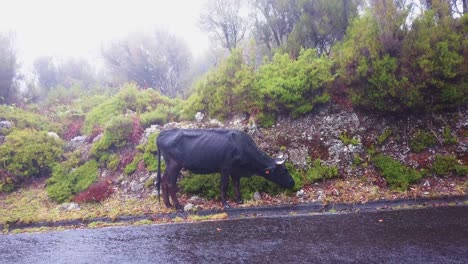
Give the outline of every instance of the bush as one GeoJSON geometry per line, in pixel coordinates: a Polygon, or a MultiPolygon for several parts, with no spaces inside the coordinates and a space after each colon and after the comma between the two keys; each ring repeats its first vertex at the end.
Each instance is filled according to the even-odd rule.
{"type": "Polygon", "coordinates": [[[177,120],[182,106],[182,101],[175,99],[171,99],[165,96],[161,95],[156,91],[152,89],[140,90],[133,84],[128,84],[123,87],[119,93],[109,98],[100,104],[90,110],[90,111],[86,116],[82,131],[86,134],[90,134],[92,130],[95,126],[104,127],[111,118],[125,114],[130,111],[141,115],[143,128],[149,126],[152,122],[172,120],[177,120]]]}
{"type": "Polygon", "coordinates": [[[311,111],[316,104],[328,102],[330,98],[326,91],[327,85],[333,81],[334,77],[331,73],[332,61],[327,57],[318,57],[315,49],[302,50],[297,60],[292,59],[288,54],[275,54],[271,63],[264,64],[259,70],[256,84],[263,98],[266,103],[264,111],[270,113],[291,113],[292,117],[297,117],[311,111]]]}
{"type": "Polygon", "coordinates": [[[415,152],[418,153],[422,151],[428,147],[433,146],[436,142],[436,140],[434,136],[430,133],[425,131],[419,130],[415,133],[415,134],[410,144],[411,149],[415,152]]]}
{"type": "Polygon", "coordinates": [[[140,153],[136,153],[133,158],[131,162],[125,166],[124,172],[126,175],[130,175],[134,173],[137,169],[139,164],[143,159],[143,155],[140,153]]]}
{"type": "Polygon", "coordinates": [[[435,158],[434,162],[431,169],[436,175],[442,176],[446,176],[449,174],[456,174],[461,176],[468,175],[468,166],[459,164],[457,161],[456,157],[452,156],[448,156],[436,155],[435,158]]]}
{"type": "Polygon", "coordinates": [[[94,157],[99,158],[103,155],[110,150],[114,149],[118,149],[125,146],[131,138],[133,131],[134,127],[134,123],[131,117],[121,115],[112,118],[107,124],[103,135],[101,139],[94,144],[91,149],[91,153],[94,157]]]}
{"type": "Polygon", "coordinates": [[[18,183],[28,178],[47,175],[52,169],[56,162],[60,161],[63,151],[63,142],[60,140],[50,136],[48,136],[46,132],[40,132],[33,130],[15,130],[8,135],[4,143],[0,145],[0,170],[3,169],[14,175],[15,179],[14,181],[18,183]]]}
{"type": "Polygon", "coordinates": [[[382,175],[386,180],[391,188],[396,189],[402,191],[406,191],[411,183],[415,182],[422,178],[423,174],[416,170],[409,167],[403,165],[399,162],[388,156],[380,154],[373,158],[374,165],[381,171],[382,175]]]}
{"type": "MultiPolygon", "coordinates": [[[[149,171],[157,171],[158,162],[157,157],[157,147],[156,140],[159,133],[154,133],[149,136],[148,141],[145,148],[143,156],[143,161],[144,159],[146,169],[149,171]]],[[[160,161],[163,162],[163,160],[160,161]]]]}
{"type": "MultiPolygon", "coordinates": [[[[211,199],[220,199],[220,174],[212,174],[200,175],[194,174],[189,176],[182,178],[179,183],[183,191],[190,194],[197,195],[211,199]]],[[[256,191],[272,194],[276,194],[280,192],[281,188],[274,183],[265,179],[265,178],[258,176],[251,177],[243,177],[240,181],[240,190],[243,199],[252,199],[253,195],[256,191]]],[[[233,185],[231,179],[230,181],[227,196],[234,197],[233,185]]]]}
{"type": "Polygon", "coordinates": [[[95,202],[100,202],[106,199],[111,196],[114,192],[115,191],[112,187],[111,182],[110,180],[103,180],[101,181],[93,184],[86,190],[76,195],[73,199],[73,201],[78,203],[95,202]]]}
{"type": "Polygon", "coordinates": [[[368,12],[354,20],[348,28],[345,39],[333,49],[340,63],[339,72],[342,78],[348,82],[351,98],[354,104],[372,111],[393,112],[401,113],[408,112],[430,112],[453,108],[466,103],[468,98],[467,83],[466,51],[468,47],[463,27],[459,25],[461,19],[452,17],[446,2],[434,5],[432,9],[425,11],[410,24],[407,11],[397,8],[394,2],[389,2],[384,11],[373,9],[374,13],[368,12]]]}
{"type": "MultiPolygon", "coordinates": [[[[39,131],[57,131],[57,133],[61,132],[61,129],[59,125],[54,123],[49,120],[44,116],[12,106],[0,105],[0,121],[4,120],[8,120],[14,124],[14,128],[19,129],[33,129],[39,131]]],[[[0,134],[6,134],[12,130],[6,131],[1,130],[0,134]]]]}
{"type": "Polygon", "coordinates": [[[339,139],[344,143],[342,144],[347,145],[345,146],[351,145],[355,146],[359,144],[359,140],[353,137],[354,138],[350,138],[347,133],[346,131],[341,133],[340,132],[339,139]]]}
{"type": "Polygon", "coordinates": [[[306,176],[307,182],[305,183],[311,183],[314,181],[319,180],[330,179],[338,176],[339,175],[337,167],[333,167],[323,166],[321,160],[316,158],[307,170],[306,172],[306,176]]]}
{"type": "Polygon", "coordinates": [[[80,192],[85,190],[98,179],[98,164],[95,160],[91,160],[80,166],[75,169],[71,169],[62,164],[58,164],[54,167],[52,175],[47,181],[47,185],[46,190],[49,197],[58,202],[63,202],[70,201],[73,195],[80,192]]]}

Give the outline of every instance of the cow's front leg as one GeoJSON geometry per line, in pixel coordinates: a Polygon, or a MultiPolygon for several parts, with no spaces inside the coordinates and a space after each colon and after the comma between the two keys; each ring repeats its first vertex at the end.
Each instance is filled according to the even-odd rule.
{"type": "Polygon", "coordinates": [[[237,204],[243,204],[243,201],[241,197],[240,188],[240,178],[239,176],[231,175],[232,181],[233,179],[234,190],[235,200],[237,204]]]}
{"type": "Polygon", "coordinates": [[[221,186],[220,184],[221,198],[222,204],[225,209],[230,208],[230,206],[227,201],[227,192],[229,180],[229,171],[225,170],[224,169],[221,173],[221,186]]]}

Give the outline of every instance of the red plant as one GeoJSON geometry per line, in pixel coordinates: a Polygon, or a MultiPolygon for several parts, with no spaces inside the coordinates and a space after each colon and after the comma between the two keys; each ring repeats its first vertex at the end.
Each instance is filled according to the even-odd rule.
{"type": "Polygon", "coordinates": [[[128,164],[132,162],[136,153],[136,150],[131,151],[125,152],[121,155],[119,166],[119,169],[125,168],[128,164]]]}
{"type": "Polygon", "coordinates": [[[129,139],[131,143],[138,144],[141,138],[144,131],[143,127],[141,125],[139,117],[135,116],[132,117],[133,123],[133,129],[129,139]]]}
{"type": "Polygon", "coordinates": [[[95,138],[103,132],[103,129],[102,128],[98,126],[94,126],[90,136],[88,138],[88,143],[92,143],[92,142],[94,139],[95,138]]]}
{"type": "Polygon", "coordinates": [[[75,120],[70,123],[67,128],[63,135],[63,138],[68,141],[81,134],[80,133],[80,132],[83,125],[83,120],[81,119],[77,120],[75,120]]]}
{"type": "Polygon", "coordinates": [[[73,201],[77,203],[94,202],[100,202],[106,199],[111,195],[113,194],[115,190],[113,189],[111,184],[111,180],[107,179],[105,179],[101,181],[93,184],[86,190],[82,192],[81,192],[74,197],[73,201]]]}

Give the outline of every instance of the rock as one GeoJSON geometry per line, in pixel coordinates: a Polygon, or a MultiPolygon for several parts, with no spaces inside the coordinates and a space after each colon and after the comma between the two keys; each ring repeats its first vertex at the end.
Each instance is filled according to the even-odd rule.
{"type": "Polygon", "coordinates": [[[187,203],[184,207],[184,211],[192,211],[196,209],[192,203],[187,203]]]}
{"type": "Polygon", "coordinates": [[[77,136],[70,140],[70,141],[67,145],[67,149],[72,150],[74,150],[85,144],[87,139],[87,136],[77,136]]]}
{"type": "Polygon", "coordinates": [[[223,123],[216,119],[211,119],[209,122],[210,127],[214,127],[212,128],[218,127],[222,127],[224,126],[223,123]]]}
{"type": "Polygon", "coordinates": [[[289,159],[294,165],[299,166],[303,168],[305,168],[307,165],[308,149],[305,147],[300,147],[302,148],[297,148],[291,149],[287,152],[289,152],[289,159]]]}
{"type": "Polygon", "coordinates": [[[317,190],[317,201],[322,202],[324,200],[325,196],[326,195],[322,192],[324,191],[319,190],[318,192],[317,190]]]}
{"type": "Polygon", "coordinates": [[[200,123],[201,122],[202,122],[205,116],[205,114],[201,112],[197,112],[195,115],[195,118],[196,122],[200,123]]]}
{"type": "Polygon", "coordinates": [[[103,133],[100,134],[93,139],[92,142],[93,144],[100,140],[103,136],[103,133]]]}
{"type": "Polygon", "coordinates": [[[3,120],[5,121],[0,121],[0,131],[4,129],[11,129],[13,125],[12,124],[10,121],[3,120]]]}
{"type": "Polygon", "coordinates": [[[132,181],[129,186],[130,190],[130,191],[134,192],[138,192],[142,190],[144,188],[144,184],[142,182],[136,181],[132,181]]]}
{"type": "Polygon", "coordinates": [[[255,192],[253,196],[254,201],[258,201],[262,200],[262,198],[259,192],[255,192]]]}
{"type": "Polygon", "coordinates": [[[140,144],[146,144],[150,136],[154,133],[159,133],[160,131],[161,130],[159,125],[151,125],[150,127],[146,128],[140,141],[140,144]]]}
{"type": "Polygon", "coordinates": [[[300,198],[303,198],[305,195],[305,191],[303,189],[299,189],[301,190],[297,191],[296,196],[300,198]]]}
{"type": "Polygon", "coordinates": [[[77,203],[73,203],[73,202],[71,203],[64,203],[60,205],[59,204],[59,209],[68,211],[77,210],[81,210],[81,209],[77,203]]]}
{"type": "Polygon", "coordinates": [[[199,197],[195,195],[196,196],[193,196],[187,201],[192,202],[198,202],[200,199],[200,197],[199,197]]]}
{"type": "Polygon", "coordinates": [[[53,132],[47,132],[47,136],[52,137],[56,139],[60,139],[60,138],[57,133],[53,132]]]}

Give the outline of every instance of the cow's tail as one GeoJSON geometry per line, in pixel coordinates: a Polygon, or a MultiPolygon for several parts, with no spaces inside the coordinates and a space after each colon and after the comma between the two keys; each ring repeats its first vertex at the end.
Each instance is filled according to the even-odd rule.
{"type": "Polygon", "coordinates": [[[157,154],[158,158],[157,157],[158,161],[157,178],[156,186],[157,190],[158,197],[158,201],[160,204],[160,195],[161,177],[161,152],[158,148],[157,154]]]}

